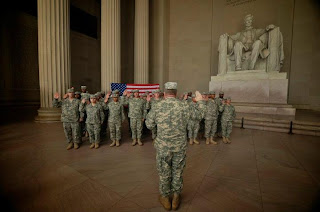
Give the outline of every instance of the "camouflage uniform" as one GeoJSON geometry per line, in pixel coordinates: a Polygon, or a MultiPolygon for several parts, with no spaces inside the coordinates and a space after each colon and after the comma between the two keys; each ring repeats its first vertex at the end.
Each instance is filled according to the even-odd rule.
{"type": "Polygon", "coordinates": [[[97,102],[94,106],[91,104],[86,105],[82,103],[81,102],[80,109],[82,112],[86,111],[87,115],[86,124],[87,130],[89,134],[89,137],[90,143],[100,143],[100,137],[101,125],[103,122],[105,117],[102,106],[97,102]]]}
{"type": "Polygon", "coordinates": [[[207,108],[205,114],[205,138],[212,138],[214,137],[217,130],[217,120],[219,113],[219,107],[217,101],[218,100],[210,99],[207,102],[207,108]]]}
{"type": "MultiPolygon", "coordinates": [[[[186,151],[187,145],[186,130],[188,121],[191,115],[196,116],[201,116],[200,111],[198,110],[204,109],[205,105],[202,101],[198,103],[199,107],[194,107],[193,110],[189,106],[186,101],[181,101],[173,97],[169,97],[155,105],[147,116],[146,124],[149,129],[153,129],[157,125],[158,133],[154,145],[157,151],[156,162],[157,160],[157,168],[160,180],[159,183],[159,190],[161,195],[166,197],[173,193],[181,193],[183,186],[183,172],[186,162],[186,151]]],[[[176,89],[176,83],[169,82],[165,84],[166,89],[176,89]]]]}
{"type": "MultiPolygon", "coordinates": [[[[190,116],[190,120],[189,118],[187,127],[188,131],[188,137],[189,139],[193,139],[197,138],[198,133],[200,126],[200,122],[202,118],[202,116],[190,116]]],[[[195,110],[194,106],[195,107],[199,106],[198,105],[192,101],[192,102],[189,103],[189,108],[190,106],[191,110],[195,110]]]]}
{"type": "Polygon", "coordinates": [[[232,123],[235,118],[236,115],[234,106],[232,105],[231,105],[224,104],[219,107],[219,110],[222,114],[221,118],[222,134],[223,137],[229,138],[232,131],[232,123]]]}
{"type": "MultiPolygon", "coordinates": [[[[161,98],[158,99],[152,98],[150,102],[147,103],[147,109],[151,110],[154,106],[155,108],[155,105],[161,101],[161,98]]],[[[157,128],[156,126],[151,130],[152,132],[152,139],[154,140],[156,138],[157,134],[157,128]]],[[[156,92],[158,92],[157,90],[156,92]]],[[[159,91],[160,93],[160,90],[159,91]]]]}
{"type": "Polygon", "coordinates": [[[56,99],[53,100],[53,106],[56,107],[62,107],[61,120],[63,123],[64,132],[67,139],[68,143],[72,142],[75,143],[80,143],[80,126],[79,122],[80,114],[79,107],[80,109],[80,100],[74,98],[71,102],[69,99],[64,99],[60,101],[56,99]]]}
{"type": "MultiPolygon", "coordinates": [[[[222,113],[219,111],[218,117],[217,120],[217,135],[218,133],[220,137],[222,135],[220,135],[222,130],[221,123],[221,117],[222,113]]],[[[218,97],[214,100],[216,100],[218,106],[220,107],[222,104],[223,98],[218,97]]],[[[219,92],[219,94],[223,94],[223,92],[219,92]]]]}
{"type": "Polygon", "coordinates": [[[130,126],[132,134],[132,139],[141,139],[142,133],[143,123],[142,119],[145,119],[147,113],[145,100],[144,100],[140,98],[127,98],[125,95],[123,98],[123,104],[129,106],[129,111],[128,116],[130,119],[130,126]]]}
{"type": "Polygon", "coordinates": [[[113,100],[113,102],[105,104],[105,109],[109,111],[108,121],[110,133],[110,137],[112,141],[117,140],[118,142],[121,138],[121,127],[122,123],[125,119],[124,111],[123,109],[123,105],[119,102],[114,102],[113,100]]]}

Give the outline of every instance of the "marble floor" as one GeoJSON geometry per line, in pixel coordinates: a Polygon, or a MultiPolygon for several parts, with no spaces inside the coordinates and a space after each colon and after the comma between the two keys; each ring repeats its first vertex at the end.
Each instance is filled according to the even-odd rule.
{"type": "MultiPolygon", "coordinates": [[[[10,207],[7,211],[112,211],[116,212],[127,211],[164,211],[158,201],[158,178],[155,163],[155,151],[151,143],[150,134],[144,138],[145,146],[131,147],[127,127],[123,128],[124,135],[121,147],[109,148],[109,141],[104,141],[100,149],[89,149],[89,144],[86,139],[80,149],[67,151],[61,123],[42,124],[25,120],[21,121],[0,125],[0,191],[1,207],[10,207]]],[[[219,138],[218,146],[206,145],[202,139],[200,145],[189,146],[187,154],[187,164],[184,175],[184,189],[182,195],[182,203],[179,211],[282,211],[307,211],[319,209],[320,163],[320,142],[319,137],[286,134],[235,128],[231,136],[232,144],[228,145],[223,144],[219,138]]]]}

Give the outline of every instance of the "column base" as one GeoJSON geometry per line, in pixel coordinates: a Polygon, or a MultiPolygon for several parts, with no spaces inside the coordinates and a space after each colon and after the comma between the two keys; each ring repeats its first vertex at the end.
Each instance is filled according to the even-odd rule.
{"type": "Polygon", "coordinates": [[[35,117],[35,122],[45,123],[60,122],[61,120],[61,109],[59,108],[40,108],[38,111],[38,116],[35,117]]]}

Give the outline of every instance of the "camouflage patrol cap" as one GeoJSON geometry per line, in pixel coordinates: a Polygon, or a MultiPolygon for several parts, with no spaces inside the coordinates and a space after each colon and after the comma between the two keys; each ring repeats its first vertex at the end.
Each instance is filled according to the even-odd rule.
{"type": "Polygon", "coordinates": [[[76,95],[80,95],[82,93],[78,91],[75,92],[76,95]]]}
{"type": "Polygon", "coordinates": [[[177,90],[177,82],[168,82],[166,83],[165,83],[164,87],[165,85],[165,89],[170,90],[177,90]]]}
{"type": "Polygon", "coordinates": [[[87,89],[87,86],[83,86],[85,85],[81,86],[81,89],[87,89]]]}
{"type": "Polygon", "coordinates": [[[227,97],[226,100],[231,100],[231,97],[227,97]]]}
{"type": "Polygon", "coordinates": [[[69,93],[74,93],[74,89],[72,88],[70,88],[66,91],[69,93]]]}
{"type": "Polygon", "coordinates": [[[208,95],[208,93],[206,92],[202,92],[202,95],[208,95]]]}
{"type": "Polygon", "coordinates": [[[194,98],[197,96],[194,94],[192,94],[191,97],[194,98]]]}
{"type": "Polygon", "coordinates": [[[97,92],[95,95],[97,96],[95,97],[101,97],[101,92],[97,92]]]}
{"type": "Polygon", "coordinates": [[[101,94],[105,94],[105,91],[100,91],[101,94]]]}
{"type": "Polygon", "coordinates": [[[92,98],[96,99],[97,98],[96,94],[91,94],[90,97],[90,99],[94,99],[92,98]]]}
{"type": "Polygon", "coordinates": [[[120,90],[116,89],[112,91],[112,94],[118,94],[120,92],[118,91],[120,90]]]}
{"type": "Polygon", "coordinates": [[[153,93],[160,93],[160,89],[157,89],[152,92],[153,93]]]}
{"type": "Polygon", "coordinates": [[[132,90],[132,93],[136,93],[140,91],[137,89],[134,90],[132,90]]]}
{"type": "Polygon", "coordinates": [[[210,90],[209,95],[215,95],[215,91],[211,91],[210,90]]]}
{"type": "Polygon", "coordinates": [[[147,93],[144,93],[140,96],[145,97],[147,96],[147,93]]]}
{"type": "Polygon", "coordinates": [[[112,98],[118,98],[119,96],[119,94],[115,93],[113,95],[112,93],[112,98]]]}
{"type": "Polygon", "coordinates": [[[220,91],[219,94],[224,94],[224,92],[222,91],[220,91]]]}

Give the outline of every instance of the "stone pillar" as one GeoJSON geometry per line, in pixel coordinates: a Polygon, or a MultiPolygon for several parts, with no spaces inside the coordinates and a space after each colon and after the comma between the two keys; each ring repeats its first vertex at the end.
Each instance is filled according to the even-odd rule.
{"type": "Polygon", "coordinates": [[[149,83],[149,0],[135,0],[135,29],[134,52],[134,82],[139,84],[140,83],[149,83]]]}
{"type": "Polygon", "coordinates": [[[44,122],[59,121],[60,119],[61,109],[53,108],[52,103],[54,93],[58,92],[62,97],[70,86],[70,74],[71,70],[70,63],[70,44],[69,40],[70,36],[69,11],[69,0],[38,0],[38,43],[39,65],[40,98],[40,108],[38,111],[38,115],[35,119],[38,121],[44,122]]]}
{"type": "Polygon", "coordinates": [[[120,0],[101,0],[101,90],[106,91],[110,90],[110,83],[116,83],[121,81],[121,54],[120,43],[121,39],[120,22],[120,0]]]}

